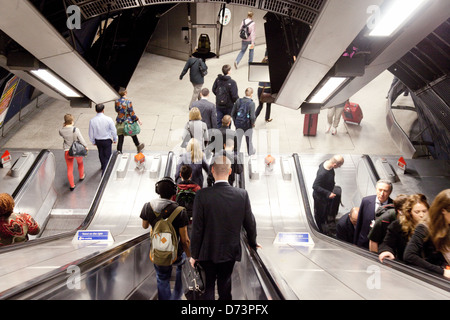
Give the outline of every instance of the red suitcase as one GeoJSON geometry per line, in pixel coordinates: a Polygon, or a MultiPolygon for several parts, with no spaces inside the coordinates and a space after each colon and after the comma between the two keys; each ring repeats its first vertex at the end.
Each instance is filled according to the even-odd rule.
{"type": "Polygon", "coordinates": [[[305,114],[304,126],[303,130],[303,134],[306,136],[315,136],[317,131],[318,118],[318,114],[305,114]]]}
{"type": "Polygon", "coordinates": [[[360,124],[363,118],[363,113],[359,104],[350,102],[345,105],[343,112],[343,118],[345,122],[356,124],[360,124]]]}

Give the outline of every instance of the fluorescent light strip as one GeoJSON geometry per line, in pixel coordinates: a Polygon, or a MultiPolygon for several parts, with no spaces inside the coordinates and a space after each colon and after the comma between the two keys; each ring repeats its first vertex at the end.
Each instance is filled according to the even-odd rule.
{"type": "Polygon", "coordinates": [[[48,71],[44,69],[40,69],[38,70],[32,70],[31,72],[40,79],[67,97],[81,97],[81,96],[65,84],[51,73],[48,71]]]}
{"type": "Polygon", "coordinates": [[[309,102],[312,103],[323,103],[340,85],[348,78],[344,77],[333,77],[329,78],[325,85],[313,96],[309,102]]]}
{"type": "Polygon", "coordinates": [[[415,10],[427,0],[398,0],[393,3],[392,7],[387,10],[386,14],[384,14],[379,22],[375,27],[369,34],[371,36],[389,36],[405,21],[410,17],[415,10]]]}

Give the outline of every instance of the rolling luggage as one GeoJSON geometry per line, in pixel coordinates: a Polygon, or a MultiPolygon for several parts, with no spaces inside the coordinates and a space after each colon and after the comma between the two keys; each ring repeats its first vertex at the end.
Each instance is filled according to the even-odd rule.
{"type": "Polygon", "coordinates": [[[360,104],[349,102],[344,107],[343,114],[343,118],[345,122],[355,124],[360,124],[363,118],[363,113],[359,105],[360,104]]]}
{"type": "Polygon", "coordinates": [[[318,118],[318,114],[305,114],[304,126],[303,130],[303,134],[306,136],[315,136],[317,131],[318,118]]]}

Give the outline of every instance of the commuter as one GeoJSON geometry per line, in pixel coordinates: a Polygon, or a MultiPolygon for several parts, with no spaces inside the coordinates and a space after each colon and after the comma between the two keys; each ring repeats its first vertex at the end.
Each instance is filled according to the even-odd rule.
{"type": "Polygon", "coordinates": [[[332,236],[334,235],[334,231],[332,229],[340,202],[340,195],[341,197],[340,187],[335,186],[335,173],[334,169],[340,168],[344,162],[344,158],[340,155],[334,155],[334,156],[320,164],[313,186],[314,212],[314,217],[319,231],[325,234],[332,236]]]}
{"type": "Polygon", "coordinates": [[[350,212],[341,217],[338,221],[336,225],[336,235],[337,239],[350,243],[353,243],[354,232],[357,219],[358,215],[359,209],[358,207],[353,207],[350,212]]]}
{"type": "MultiPolygon", "coordinates": [[[[243,171],[243,165],[234,147],[234,140],[230,138],[225,141],[223,147],[224,149],[216,154],[216,156],[224,155],[228,157],[231,162],[231,167],[232,171],[228,178],[228,181],[231,186],[233,186],[236,178],[236,174],[241,174],[243,171]]],[[[210,171],[208,175],[207,180],[208,187],[214,185],[214,177],[210,169],[210,171]]]]}
{"type": "Polygon", "coordinates": [[[360,247],[368,249],[369,247],[369,242],[368,235],[373,224],[375,219],[375,213],[379,207],[393,202],[389,196],[392,191],[392,183],[387,180],[379,180],[376,185],[376,195],[367,196],[363,198],[360,205],[360,209],[356,226],[355,231],[354,243],[360,247]]]}
{"type": "MultiPolygon", "coordinates": [[[[130,124],[137,122],[140,126],[142,123],[136,115],[134,111],[132,102],[127,96],[127,90],[122,87],[119,91],[120,99],[116,100],[115,105],[115,110],[117,113],[116,124],[118,139],[117,150],[122,153],[122,151],[124,140],[124,128],[126,121],[130,124]]],[[[140,143],[137,135],[131,135],[132,139],[137,149],[137,153],[139,153],[144,149],[145,145],[144,143],[140,143]]]]}
{"type": "MultiPolygon", "coordinates": [[[[188,218],[185,208],[173,219],[172,224],[176,232],[179,242],[177,252],[177,260],[170,266],[162,266],[154,264],[157,278],[158,296],[158,300],[180,300],[183,293],[181,274],[182,276],[182,267],[186,258],[191,256],[189,247],[190,243],[189,237],[187,232],[188,218]],[[174,291],[171,293],[170,282],[173,266],[176,266],[176,277],[174,291]]],[[[141,211],[140,217],[142,220],[142,225],[145,230],[150,226],[154,228],[158,220],[163,219],[168,219],[174,211],[179,206],[175,201],[169,200],[175,195],[177,188],[175,182],[169,177],[165,177],[156,183],[155,188],[156,193],[158,193],[160,197],[152,200],[144,205],[141,211]],[[157,216],[154,212],[159,213],[157,216]]]]}
{"type": "Polygon", "coordinates": [[[332,135],[338,134],[337,133],[337,128],[339,124],[344,108],[347,103],[349,103],[349,99],[343,103],[338,105],[333,106],[328,109],[327,116],[327,121],[328,123],[326,133],[330,132],[330,128],[331,130],[332,135]]]}
{"type": "Polygon", "coordinates": [[[409,197],[403,194],[400,194],[394,199],[392,204],[387,204],[378,208],[378,209],[375,213],[375,222],[368,235],[369,243],[369,249],[370,251],[378,253],[379,251],[378,247],[383,241],[386,235],[388,227],[392,222],[396,220],[399,215],[401,215],[403,205],[409,197]]]}
{"type": "Polygon", "coordinates": [[[198,58],[191,56],[187,61],[180,75],[179,79],[182,80],[184,76],[187,72],[189,70],[190,77],[190,81],[193,86],[193,92],[191,100],[189,104],[189,108],[191,107],[192,103],[198,99],[201,90],[204,83],[204,73],[202,73],[202,70],[206,71],[208,69],[206,63],[202,58],[198,58]]]}
{"type": "Polygon", "coordinates": [[[411,237],[417,225],[428,215],[429,205],[424,195],[420,194],[415,194],[408,197],[404,203],[400,214],[397,219],[392,222],[389,226],[385,237],[379,248],[379,259],[382,263],[386,259],[392,260],[396,258],[399,260],[403,261],[403,254],[407,243],[411,237]]]}
{"type": "Polygon", "coordinates": [[[405,262],[426,270],[442,275],[447,278],[450,278],[450,269],[447,268],[450,264],[450,188],[440,192],[436,197],[431,205],[427,219],[416,227],[415,231],[407,245],[403,257],[405,262]]]}
{"type": "Polygon", "coordinates": [[[95,108],[96,108],[97,115],[90,120],[89,127],[89,137],[92,144],[96,145],[98,149],[101,166],[102,175],[106,169],[107,165],[112,153],[112,143],[116,143],[118,138],[116,129],[113,120],[109,117],[104,114],[104,108],[105,108],[103,104],[97,104],[95,108]]]}
{"type": "Polygon", "coordinates": [[[247,18],[242,21],[240,28],[240,35],[242,42],[241,50],[238,54],[234,63],[234,67],[237,69],[239,64],[249,46],[249,64],[253,62],[254,53],[254,49],[256,36],[255,24],[253,20],[253,12],[249,11],[247,14],[247,18]],[[243,34],[243,29],[245,33],[245,37],[243,34]]]}
{"type": "Polygon", "coordinates": [[[241,261],[242,251],[240,243],[242,226],[246,232],[249,246],[254,249],[258,246],[256,242],[256,223],[251,208],[250,200],[246,190],[230,186],[227,180],[231,172],[231,162],[226,156],[220,156],[215,158],[211,169],[216,183],[211,187],[197,191],[194,203],[191,246],[191,265],[195,266],[196,260],[206,272],[205,291],[201,298],[207,300],[215,300],[215,284],[217,279],[219,300],[231,300],[232,296],[231,291],[231,276],[236,261],[241,261]]]}
{"type": "Polygon", "coordinates": [[[243,135],[245,134],[248,155],[252,155],[256,153],[255,149],[252,142],[253,128],[255,125],[256,118],[255,115],[255,104],[252,99],[253,93],[253,89],[250,87],[245,90],[245,97],[238,99],[235,103],[231,112],[231,116],[233,119],[236,128],[237,144],[237,150],[239,153],[243,135]]]}
{"type": "Polygon", "coordinates": [[[40,233],[40,228],[37,222],[27,213],[13,213],[15,204],[13,197],[6,193],[0,193],[0,247],[16,243],[28,241],[28,235],[36,235],[40,233]]]}
{"type": "Polygon", "coordinates": [[[203,88],[200,93],[201,98],[197,101],[193,102],[190,109],[194,107],[198,108],[200,112],[201,116],[201,120],[206,123],[208,131],[212,129],[212,128],[216,128],[217,120],[217,112],[214,103],[208,101],[209,93],[209,88],[203,88]]]}
{"type": "Polygon", "coordinates": [[[66,114],[64,117],[64,121],[63,128],[59,129],[59,134],[63,137],[64,141],[63,143],[64,155],[67,167],[67,175],[70,186],[70,191],[74,191],[75,187],[73,171],[74,164],[74,160],[76,160],[78,168],[80,182],[85,179],[85,175],[83,157],[73,157],[69,155],[69,150],[71,146],[74,141],[79,141],[88,151],[88,147],[79,129],[74,127],[74,117],[70,114],[66,114]]]}
{"type": "Polygon", "coordinates": [[[222,119],[224,115],[230,115],[235,101],[239,99],[238,88],[235,80],[232,79],[230,75],[231,71],[231,65],[224,65],[222,68],[222,76],[220,73],[217,77],[213,85],[212,90],[216,97],[217,124],[218,129],[221,125],[222,119]]]}
{"type": "Polygon", "coordinates": [[[222,140],[224,145],[228,139],[233,139],[234,143],[233,142],[234,149],[237,153],[237,140],[236,131],[232,129],[231,128],[232,119],[230,115],[225,115],[222,119],[222,125],[219,129],[222,134],[223,140],[222,140]]]}
{"type": "MultiPolygon", "coordinates": [[[[261,94],[271,94],[271,86],[270,82],[259,82],[258,87],[258,93],[259,105],[257,109],[255,114],[256,118],[257,118],[262,110],[264,102],[265,104],[266,102],[265,122],[270,122],[273,120],[270,116],[271,110],[271,103],[273,102],[264,101],[264,96],[261,94]]],[[[268,63],[268,60],[266,56],[262,61],[264,63],[268,63]]]]}
{"type": "Polygon", "coordinates": [[[203,187],[204,178],[202,169],[207,173],[209,172],[209,167],[206,161],[206,158],[197,139],[192,138],[189,142],[186,148],[186,152],[180,155],[177,166],[175,178],[178,184],[181,180],[180,177],[181,167],[186,164],[192,168],[192,176],[191,180],[195,183],[202,187],[203,187]]]}
{"type": "Polygon", "coordinates": [[[186,147],[188,142],[191,138],[195,138],[200,143],[202,150],[205,150],[206,145],[209,140],[209,134],[208,129],[206,123],[202,121],[201,111],[196,107],[192,107],[189,112],[189,120],[185,126],[185,130],[182,147],[186,147]]]}
{"type": "Polygon", "coordinates": [[[190,236],[190,232],[192,219],[193,204],[195,197],[196,192],[202,188],[192,180],[192,170],[191,166],[187,165],[183,165],[180,169],[180,175],[181,181],[178,182],[177,187],[177,191],[172,200],[177,202],[181,206],[183,206],[186,210],[187,214],[189,218],[188,232],[190,236]]]}

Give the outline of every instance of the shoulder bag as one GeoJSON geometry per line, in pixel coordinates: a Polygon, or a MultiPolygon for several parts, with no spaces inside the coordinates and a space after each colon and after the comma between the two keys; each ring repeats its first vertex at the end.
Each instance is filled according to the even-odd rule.
{"type": "Polygon", "coordinates": [[[87,156],[88,151],[87,151],[86,147],[79,142],[77,137],[75,133],[76,129],[76,127],[74,127],[73,130],[73,142],[69,150],[69,156],[76,157],[83,157],[87,156]]]}

